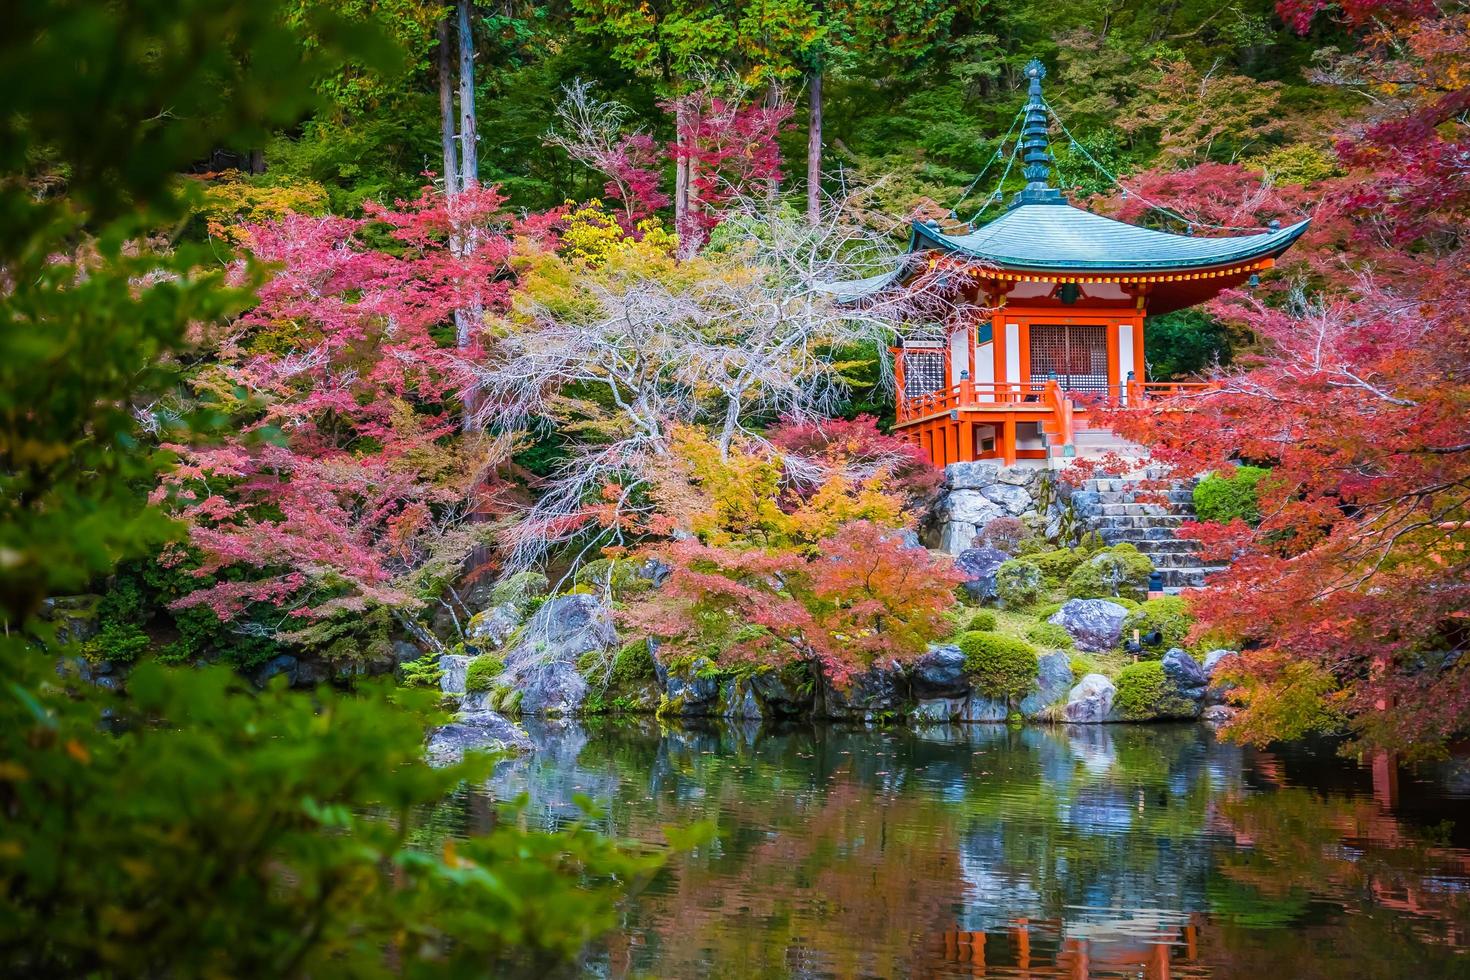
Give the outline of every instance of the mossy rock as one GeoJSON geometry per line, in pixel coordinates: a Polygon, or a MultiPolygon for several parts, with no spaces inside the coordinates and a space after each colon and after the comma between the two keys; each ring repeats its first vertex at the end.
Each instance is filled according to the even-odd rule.
{"type": "Polygon", "coordinates": [[[1026,696],[1036,686],[1038,659],[1036,649],[1024,641],[997,633],[983,632],[969,632],[960,637],[957,645],[965,657],[965,668],[972,681],[975,690],[989,698],[1013,703],[1026,696]]]}
{"type": "Polygon", "coordinates": [[[1038,567],[1041,571],[1048,585],[1053,586],[1060,586],[1084,560],[1089,557],[1089,553],[1080,549],[1066,548],[1027,556],[1026,560],[1038,567]]]}
{"type": "Polygon", "coordinates": [[[1000,565],[996,573],[996,589],[997,595],[1005,607],[1010,609],[1023,608],[1032,604],[1039,598],[1044,584],[1044,577],[1040,569],[1028,559],[1010,559],[1000,565]]]}
{"type": "Polygon", "coordinates": [[[1172,647],[1184,647],[1189,633],[1195,622],[1186,601],[1178,596],[1164,596],[1145,601],[1129,614],[1123,624],[1123,636],[1126,642],[1136,629],[1142,636],[1156,631],[1161,634],[1162,640],[1157,646],[1159,654],[1172,647]]]}
{"type": "Polygon", "coordinates": [[[1152,562],[1130,544],[1120,544],[1094,554],[1072,572],[1066,582],[1066,592],[1069,597],[1083,599],[1110,599],[1118,597],[1140,600],[1146,596],[1153,567],[1152,562]]]}
{"type": "Polygon", "coordinates": [[[504,673],[506,665],[504,658],[496,654],[484,654],[471,661],[467,668],[465,686],[467,694],[491,690],[497,678],[504,673]]]}
{"type": "Polygon", "coordinates": [[[1069,651],[1073,648],[1073,639],[1064,627],[1044,621],[1031,627],[1026,634],[1026,639],[1040,648],[1069,651]]]}
{"type": "Polygon", "coordinates": [[[1122,719],[1129,721],[1143,721],[1195,717],[1199,705],[1181,694],[1169,679],[1160,661],[1144,661],[1127,665],[1120,671],[1115,681],[1116,690],[1114,708],[1122,719]]]}
{"type": "Polygon", "coordinates": [[[490,601],[491,606],[512,605],[524,615],[530,611],[538,604],[538,600],[544,600],[550,588],[549,580],[545,575],[534,571],[524,571],[512,575],[497,584],[491,592],[490,601]]]}
{"type": "Polygon", "coordinates": [[[600,595],[608,593],[615,602],[653,589],[651,580],[640,574],[642,563],[624,559],[611,559],[601,558],[582,565],[573,576],[574,589],[600,595]]]}

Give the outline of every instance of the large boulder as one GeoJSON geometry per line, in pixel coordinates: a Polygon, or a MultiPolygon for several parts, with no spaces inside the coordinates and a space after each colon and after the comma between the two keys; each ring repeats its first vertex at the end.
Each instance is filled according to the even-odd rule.
{"type": "Polygon", "coordinates": [[[1108,650],[1118,645],[1121,638],[1123,624],[1128,612],[1127,608],[1117,603],[1102,599],[1073,599],[1068,601],[1048,621],[1063,626],[1072,637],[1077,648],[1082,651],[1097,652],[1108,650]]]}
{"type": "Polygon", "coordinates": [[[764,716],[771,717],[791,718],[808,714],[812,707],[815,695],[815,688],[809,670],[803,666],[794,666],[779,670],[767,670],[756,673],[751,679],[752,686],[763,707],[764,716]]]}
{"type": "Polygon", "coordinates": [[[1081,724],[1095,724],[1117,720],[1113,707],[1116,689],[1112,681],[1102,674],[1087,674],[1070,692],[1062,714],[1067,722],[1081,724]]]}
{"type": "Polygon", "coordinates": [[[464,695],[466,691],[467,675],[469,664],[474,658],[466,655],[452,654],[445,654],[440,657],[438,666],[441,672],[440,686],[443,693],[453,695],[464,695]]]}
{"type": "Polygon", "coordinates": [[[745,677],[724,678],[720,683],[719,702],[719,716],[732,720],[761,720],[763,716],[761,705],[757,697],[751,678],[745,677]]]}
{"type": "Polygon", "coordinates": [[[529,751],[533,744],[526,734],[502,716],[492,711],[463,712],[451,723],[434,730],[428,736],[426,750],[427,760],[434,765],[449,765],[461,761],[467,751],[529,751]]]}
{"type": "Polygon", "coordinates": [[[1010,516],[1018,517],[1035,508],[1035,503],[1030,493],[1025,487],[1002,482],[999,482],[980,491],[985,498],[1003,508],[1010,516]]]}
{"type": "Polygon", "coordinates": [[[691,662],[678,664],[659,670],[665,693],[665,699],[660,708],[661,713],[677,716],[690,717],[712,715],[718,713],[721,685],[721,680],[717,674],[713,662],[706,658],[700,657],[691,662]]]}
{"type": "Polygon", "coordinates": [[[951,697],[921,698],[916,702],[911,719],[918,724],[940,724],[963,720],[968,697],[951,697]]]}
{"type": "Polygon", "coordinates": [[[949,464],[944,471],[944,481],[946,486],[952,490],[973,489],[981,489],[997,482],[1003,469],[1001,464],[991,461],[974,461],[949,464]]]}
{"type": "Polygon", "coordinates": [[[973,527],[982,527],[997,518],[1009,515],[1005,505],[990,498],[982,491],[965,489],[952,491],[944,497],[937,509],[941,517],[948,521],[967,524],[973,527]]]}
{"type": "Polygon", "coordinates": [[[821,686],[821,698],[818,709],[819,717],[842,720],[872,722],[896,717],[909,697],[904,668],[895,660],[879,661],[865,671],[850,677],[847,685],[840,687],[824,677],[821,686]]]}
{"type": "Polygon", "coordinates": [[[1040,655],[1038,659],[1037,687],[1020,702],[1019,709],[1024,718],[1031,719],[1038,717],[1049,707],[1065,699],[1073,685],[1074,677],[1068,655],[1058,650],[1040,655]]]}
{"type": "Polygon", "coordinates": [[[505,602],[473,615],[466,628],[465,633],[468,643],[477,648],[497,650],[504,646],[521,624],[524,618],[522,609],[512,602],[505,602]]]}
{"type": "Polygon", "coordinates": [[[914,662],[910,676],[915,696],[921,699],[931,698],[962,697],[969,692],[970,684],[965,669],[965,654],[957,647],[952,645],[932,646],[928,652],[914,662]]]}
{"type": "Polygon", "coordinates": [[[521,694],[519,709],[523,715],[569,715],[579,711],[589,689],[586,680],[579,671],[579,660],[586,654],[596,652],[611,654],[618,647],[618,638],[611,611],[592,595],[574,594],[555,597],[544,602],[526,624],[506,653],[506,680],[521,694]]]}
{"type": "Polygon", "coordinates": [[[1208,680],[1206,673],[1188,652],[1180,648],[1171,648],[1164,656],[1161,661],[1166,678],[1180,695],[1192,701],[1201,702],[1205,697],[1208,680]]]}
{"type": "Polygon", "coordinates": [[[966,701],[960,720],[973,723],[1004,722],[1010,717],[1011,709],[1006,700],[989,698],[975,692],[966,701]]]}
{"type": "Polygon", "coordinates": [[[996,597],[996,573],[1000,566],[1011,557],[1004,552],[992,547],[977,547],[964,549],[955,558],[955,568],[965,576],[964,587],[971,597],[978,600],[992,599],[996,597]]]}
{"type": "Polygon", "coordinates": [[[1235,655],[1236,651],[1225,649],[1219,649],[1208,652],[1201,667],[1209,683],[1206,689],[1203,702],[1206,706],[1224,705],[1233,686],[1223,680],[1217,680],[1216,676],[1218,668],[1225,659],[1235,655]]]}

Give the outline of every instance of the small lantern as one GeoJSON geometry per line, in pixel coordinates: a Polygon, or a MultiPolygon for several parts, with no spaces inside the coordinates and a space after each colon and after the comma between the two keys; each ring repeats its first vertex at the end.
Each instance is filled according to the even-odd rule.
{"type": "Polygon", "coordinates": [[[1161,598],[1164,594],[1163,587],[1162,574],[1158,571],[1154,571],[1150,573],[1147,597],[1149,599],[1161,598]]]}
{"type": "Polygon", "coordinates": [[[1248,287],[1253,289],[1259,287],[1261,282],[1260,277],[1258,273],[1252,273],[1249,277],[1247,283],[1248,287]]]}

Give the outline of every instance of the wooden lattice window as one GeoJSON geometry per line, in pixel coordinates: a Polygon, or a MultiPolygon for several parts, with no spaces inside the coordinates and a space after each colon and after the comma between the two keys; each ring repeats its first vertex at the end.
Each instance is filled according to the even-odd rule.
{"type": "Polygon", "coordinates": [[[1054,378],[1064,390],[1077,392],[1107,393],[1109,383],[1107,354],[1106,327],[1098,325],[1032,325],[1029,333],[1030,375],[1033,383],[1038,384],[1054,378]]]}
{"type": "Polygon", "coordinates": [[[943,349],[919,349],[907,349],[903,350],[904,380],[904,397],[912,398],[940,390],[947,387],[947,380],[945,376],[945,357],[943,349]]]}

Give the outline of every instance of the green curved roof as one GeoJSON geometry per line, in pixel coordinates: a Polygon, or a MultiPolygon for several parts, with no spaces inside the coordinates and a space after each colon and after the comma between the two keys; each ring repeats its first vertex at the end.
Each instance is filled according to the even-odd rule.
{"type": "Polygon", "coordinates": [[[1031,270],[1103,270],[1114,272],[1219,266],[1268,256],[1273,258],[1286,250],[1305,230],[1310,220],[1261,234],[1211,238],[1181,235],[1134,226],[1063,203],[1031,204],[1021,203],[979,229],[964,235],[946,235],[932,225],[915,221],[911,251],[935,247],[1007,268],[1031,270]]]}

